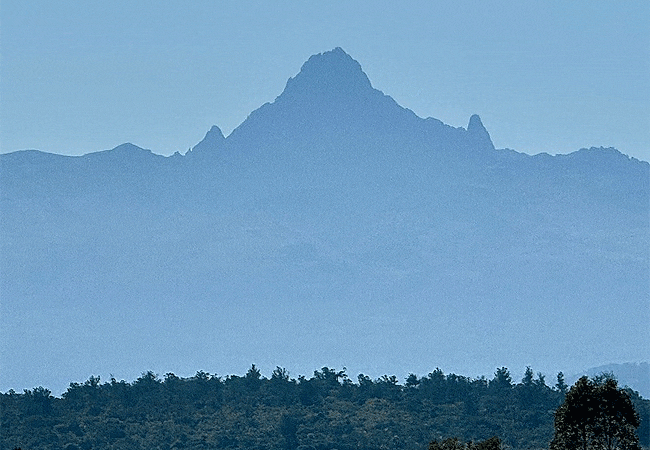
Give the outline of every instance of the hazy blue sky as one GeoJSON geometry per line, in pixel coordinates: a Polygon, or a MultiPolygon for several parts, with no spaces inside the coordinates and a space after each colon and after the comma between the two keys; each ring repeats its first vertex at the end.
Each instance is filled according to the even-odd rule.
{"type": "Polygon", "coordinates": [[[423,117],[432,116],[454,126],[466,126],[471,113],[480,114],[497,147],[508,147],[528,153],[566,153],[587,146],[614,146],[631,156],[650,161],[650,1],[640,0],[521,1],[333,1],[171,1],[117,0],[110,2],[5,0],[1,1],[0,152],[34,148],[56,153],[81,154],[110,148],[127,141],[163,154],[184,151],[198,142],[213,123],[221,127],[227,136],[251,111],[280,94],[288,78],[296,74],[308,56],[340,46],[360,62],[374,86],[423,117]]]}

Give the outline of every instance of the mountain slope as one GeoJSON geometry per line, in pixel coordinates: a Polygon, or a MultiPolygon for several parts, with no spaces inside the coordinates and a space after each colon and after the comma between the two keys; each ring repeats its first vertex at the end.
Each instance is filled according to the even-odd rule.
{"type": "Polygon", "coordinates": [[[274,102],[262,106],[226,138],[216,126],[187,155],[164,158],[130,144],[76,158],[27,151],[0,156],[2,331],[2,389],[57,384],[99,373],[134,379],[142,369],[187,373],[199,370],[242,372],[253,362],[269,370],[279,363],[298,372],[325,364],[373,374],[373,370],[430,370],[436,366],[462,373],[489,373],[501,364],[573,372],[608,361],[648,360],[649,320],[648,252],[649,165],[610,149],[586,149],[567,155],[529,155],[495,149],[478,115],[470,118],[467,129],[450,127],[433,118],[421,119],[373,87],[357,62],[339,48],[310,58],[274,102]]]}

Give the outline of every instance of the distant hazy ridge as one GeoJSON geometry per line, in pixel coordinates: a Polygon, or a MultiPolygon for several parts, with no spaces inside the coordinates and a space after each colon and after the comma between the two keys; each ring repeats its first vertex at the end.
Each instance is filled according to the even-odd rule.
{"type": "Polygon", "coordinates": [[[488,373],[501,366],[573,373],[609,362],[650,361],[650,264],[649,251],[650,165],[606,148],[583,149],[568,155],[529,155],[495,148],[479,116],[471,116],[467,129],[450,127],[433,118],[422,119],[373,87],[358,63],[340,49],[311,57],[274,102],[261,107],[226,138],[216,126],[189,153],[165,158],[131,144],[77,158],[29,151],[0,155],[0,322],[2,328],[0,390],[46,385],[56,391],[95,372],[133,379],[144,369],[190,374],[199,369],[240,373],[253,362],[266,371],[279,364],[300,373],[326,364],[376,376],[407,370],[424,374],[437,366],[466,375],[488,373]]]}

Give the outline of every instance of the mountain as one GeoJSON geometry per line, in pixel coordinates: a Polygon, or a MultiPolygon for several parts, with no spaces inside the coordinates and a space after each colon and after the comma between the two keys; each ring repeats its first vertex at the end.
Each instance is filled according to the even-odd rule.
{"type": "Polygon", "coordinates": [[[591,377],[599,376],[605,374],[613,374],[618,381],[618,385],[622,387],[626,386],[631,388],[636,391],[645,398],[650,398],[650,365],[647,361],[642,363],[608,364],[591,368],[567,378],[567,381],[573,383],[579,378],[584,375],[591,377]]]}
{"type": "Polygon", "coordinates": [[[29,388],[41,383],[55,390],[95,373],[135,379],[143,369],[187,375],[199,371],[242,373],[253,363],[269,371],[278,364],[302,374],[324,364],[378,376],[388,372],[406,377],[406,370],[424,374],[439,366],[448,372],[487,374],[504,365],[570,373],[611,360],[649,360],[649,251],[650,165],[609,148],[583,149],[568,155],[530,155],[495,148],[480,118],[473,114],[466,129],[451,127],[434,118],[421,118],[372,86],[359,64],[339,48],[311,57],[274,101],[260,107],[226,138],[216,126],[188,153],[165,158],[131,144],[75,158],[27,150],[0,156],[0,280],[2,328],[0,390],[29,388]]]}

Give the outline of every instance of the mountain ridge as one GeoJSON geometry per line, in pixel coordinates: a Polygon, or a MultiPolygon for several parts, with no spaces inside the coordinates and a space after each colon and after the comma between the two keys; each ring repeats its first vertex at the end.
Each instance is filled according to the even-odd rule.
{"type": "MultiPolygon", "coordinates": [[[[431,117],[421,118],[407,108],[400,105],[391,97],[374,88],[359,63],[355,60],[340,47],[336,47],[332,50],[313,55],[304,63],[299,73],[289,79],[282,93],[272,103],[266,103],[251,113],[248,118],[233,131],[232,136],[241,126],[245,127],[248,121],[277,103],[282,104],[286,98],[304,97],[305,92],[309,93],[308,97],[316,93],[340,92],[353,97],[360,92],[370,93],[386,101],[388,105],[395,106],[411,118],[417,118],[419,122],[429,124],[428,129],[447,130],[459,132],[466,132],[473,137],[476,145],[496,150],[491,140],[489,133],[483,124],[478,114],[471,114],[467,128],[450,126],[437,119],[431,117]]],[[[189,150],[185,156],[208,152],[212,149],[221,149],[230,136],[224,136],[217,125],[213,125],[202,140],[189,150]]],[[[130,143],[119,145],[112,149],[88,153],[84,155],[109,151],[118,151],[129,146],[139,147],[130,143]]],[[[570,153],[556,156],[566,156],[587,150],[604,149],[603,147],[591,147],[578,149],[570,153]]],[[[531,156],[536,156],[520,152],[514,151],[519,154],[531,156]]]]}
{"type": "Polygon", "coordinates": [[[533,155],[495,148],[479,116],[471,116],[466,129],[452,127],[432,118],[422,119],[373,87],[353,58],[336,49],[314,57],[275,101],[260,107],[226,138],[216,125],[187,154],[164,157],[131,144],[74,158],[31,151],[0,155],[0,285],[5,301],[0,303],[0,322],[8,339],[1,344],[0,389],[41,384],[59,389],[51,380],[51,370],[62,381],[86,378],[85,369],[132,378],[128,368],[219,367],[231,373],[246,369],[252,360],[261,366],[280,363],[300,371],[323,363],[373,375],[373,369],[399,374],[403,366],[423,373],[437,364],[457,373],[490,373],[497,366],[526,367],[535,356],[534,366],[545,372],[574,371],[616,360],[648,360],[649,316],[644,309],[648,301],[650,165],[611,149],[583,149],[568,155],[533,155]],[[360,95],[338,85],[320,80],[317,95],[307,89],[320,76],[330,81],[350,71],[360,95]],[[329,59],[342,67],[336,73],[312,74],[329,59]]]}

